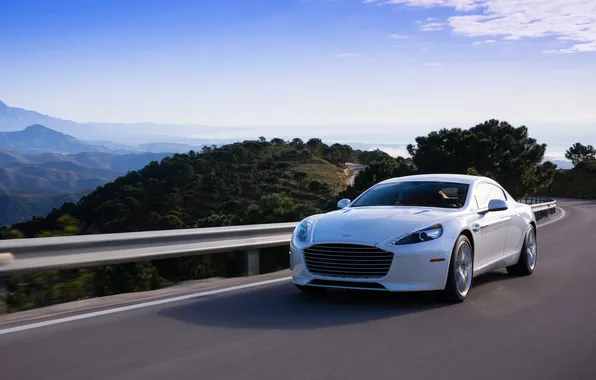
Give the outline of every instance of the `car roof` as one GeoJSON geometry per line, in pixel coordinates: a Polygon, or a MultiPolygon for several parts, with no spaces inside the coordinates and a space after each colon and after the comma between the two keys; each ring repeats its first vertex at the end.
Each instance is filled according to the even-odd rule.
{"type": "Polygon", "coordinates": [[[475,182],[482,180],[487,180],[491,182],[495,182],[487,177],[479,176],[456,174],[417,174],[419,175],[414,175],[399,177],[392,178],[385,180],[379,183],[394,183],[408,181],[431,181],[450,182],[466,184],[472,184],[475,182]]]}

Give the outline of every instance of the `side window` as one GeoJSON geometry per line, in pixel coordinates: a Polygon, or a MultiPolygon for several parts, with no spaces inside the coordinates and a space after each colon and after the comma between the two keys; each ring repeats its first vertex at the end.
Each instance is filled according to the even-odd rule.
{"type": "Polygon", "coordinates": [[[491,196],[490,194],[491,199],[500,199],[505,201],[507,200],[504,192],[503,191],[503,190],[496,186],[491,184],[489,184],[490,190],[491,196]]]}
{"type": "Polygon", "coordinates": [[[475,196],[478,207],[478,209],[482,210],[483,209],[488,208],[488,204],[492,196],[492,193],[490,188],[488,184],[486,183],[482,183],[477,186],[475,193],[475,196]]]}

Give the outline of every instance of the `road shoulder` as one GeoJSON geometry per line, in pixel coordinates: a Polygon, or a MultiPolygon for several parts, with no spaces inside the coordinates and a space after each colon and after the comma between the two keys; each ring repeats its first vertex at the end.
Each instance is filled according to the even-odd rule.
{"type": "Polygon", "coordinates": [[[99,311],[116,307],[122,307],[197,293],[217,290],[270,280],[278,279],[290,276],[290,269],[276,272],[254,276],[246,277],[224,278],[218,277],[201,280],[183,282],[167,287],[151,291],[126,293],[111,296],[99,297],[49,306],[41,308],[0,315],[0,329],[17,324],[29,323],[49,319],[99,311]]]}

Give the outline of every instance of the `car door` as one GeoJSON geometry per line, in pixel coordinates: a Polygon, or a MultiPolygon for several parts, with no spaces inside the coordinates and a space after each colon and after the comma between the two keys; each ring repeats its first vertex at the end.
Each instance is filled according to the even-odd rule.
{"type": "Polygon", "coordinates": [[[477,185],[475,196],[479,213],[479,217],[473,225],[473,230],[481,235],[480,246],[476,253],[475,260],[478,267],[482,267],[502,257],[505,249],[507,238],[507,223],[510,218],[508,210],[501,211],[487,212],[490,199],[504,199],[504,193],[499,193],[499,188],[487,182],[482,182],[477,185]]]}
{"type": "Polygon", "coordinates": [[[522,210],[516,207],[517,204],[506,192],[499,188],[499,195],[504,196],[509,205],[509,209],[507,210],[508,218],[506,222],[507,235],[506,242],[504,249],[503,256],[507,256],[520,251],[526,231],[526,223],[524,218],[522,215],[522,210]]]}

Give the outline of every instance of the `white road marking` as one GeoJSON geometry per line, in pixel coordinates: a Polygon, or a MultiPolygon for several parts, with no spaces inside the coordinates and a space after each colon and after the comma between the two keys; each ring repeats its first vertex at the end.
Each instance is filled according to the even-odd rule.
{"type": "Polygon", "coordinates": [[[180,301],[212,295],[224,293],[260,286],[282,282],[291,280],[291,276],[241,285],[190,294],[164,299],[147,302],[94,312],[56,319],[14,327],[0,330],[0,335],[54,325],[69,322],[95,317],[148,307],[180,301]]]}
{"type": "MultiPolygon", "coordinates": [[[[5,329],[0,329],[0,335],[43,327],[80,320],[106,315],[164,304],[219,294],[260,286],[282,282],[291,280],[291,276],[281,278],[262,281],[258,282],[201,292],[152,301],[139,303],[133,305],[123,306],[105,310],[49,320],[5,329]]],[[[554,223],[565,217],[565,210],[560,207],[561,214],[558,218],[538,225],[538,228],[554,223]]]]}

